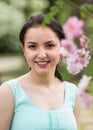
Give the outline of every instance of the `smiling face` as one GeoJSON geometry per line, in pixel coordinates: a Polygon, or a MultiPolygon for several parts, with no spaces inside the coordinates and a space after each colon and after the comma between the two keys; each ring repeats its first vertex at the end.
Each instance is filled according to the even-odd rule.
{"type": "Polygon", "coordinates": [[[57,64],[58,64],[60,56],[60,41],[55,32],[48,27],[42,28],[44,27],[38,26],[30,28],[29,28],[26,33],[25,35],[24,44],[23,48],[25,57],[29,66],[30,67],[31,67],[32,74],[33,73],[37,73],[39,74],[46,73],[44,74],[49,73],[55,73],[55,69],[57,64]]]}

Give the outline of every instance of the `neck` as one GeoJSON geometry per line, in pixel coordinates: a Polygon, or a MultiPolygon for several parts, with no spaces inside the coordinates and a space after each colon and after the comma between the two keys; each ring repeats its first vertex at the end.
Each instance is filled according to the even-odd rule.
{"type": "Polygon", "coordinates": [[[55,79],[56,81],[56,76],[55,78],[54,73],[46,74],[36,74],[32,72],[28,72],[30,73],[28,74],[31,81],[32,82],[38,85],[39,87],[39,85],[50,86],[53,82],[54,84],[55,79]]]}

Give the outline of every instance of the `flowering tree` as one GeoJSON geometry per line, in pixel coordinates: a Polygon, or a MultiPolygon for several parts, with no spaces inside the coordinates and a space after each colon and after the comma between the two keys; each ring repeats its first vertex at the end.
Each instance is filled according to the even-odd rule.
{"type": "MultiPolygon", "coordinates": [[[[66,39],[62,39],[61,44],[61,49],[60,54],[63,60],[65,61],[67,70],[70,74],[75,75],[79,73],[87,67],[91,59],[91,55],[89,49],[88,51],[89,45],[89,41],[88,37],[85,36],[84,32],[84,28],[85,22],[77,17],[78,16],[71,16],[73,17],[69,17],[63,26],[63,27],[65,34],[66,39]]],[[[60,0],[62,1],[55,0],[55,5],[50,8],[50,12],[46,14],[46,18],[43,24],[44,25],[48,24],[52,18],[59,15],[62,9],[63,6],[64,8],[64,2],[66,2],[77,9],[79,12],[82,18],[93,17],[92,13],[93,9],[93,5],[91,4],[83,4],[80,6],[75,5],[74,3],[69,0],[60,0]]],[[[87,108],[90,108],[92,103],[93,98],[88,91],[89,83],[92,77],[91,76],[83,75],[82,76],[82,77],[78,85],[77,85],[79,89],[79,94],[81,97],[82,101],[82,105],[87,108]]]]}
{"type": "MultiPolygon", "coordinates": [[[[61,44],[61,49],[60,53],[62,58],[63,58],[66,63],[68,72],[72,74],[73,75],[75,75],[79,73],[86,67],[87,67],[91,58],[91,56],[89,50],[88,51],[89,40],[84,34],[84,29],[83,31],[84,25],[84,21],[79,19],[77,18],[79,17],[73,16],[71,17],[69,17],[67,21],[65,23],[63,27],[66,37],[65,39],[62,39],[61,44]],[[76,38],[78,41],[78,43],[75,42],[76,38]]],[[[90,108],[91,106],[92,100],[93,100],[92,96],[88,93],[87,89],[89,84],[89,80],[90,81],[92,77],[91,76],[83,75],[81,80],[80,81],[78,85],[79,90],[79,94],[81,97],[82,101],[82,105],[87,108],[90,108]]]]}

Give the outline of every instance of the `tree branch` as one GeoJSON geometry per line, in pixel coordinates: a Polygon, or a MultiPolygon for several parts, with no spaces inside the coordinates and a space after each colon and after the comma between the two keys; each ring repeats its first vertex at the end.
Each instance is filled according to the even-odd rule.
{"type": "MultiPolygon", "coordinates": [[[[66,4],[70,4],[72,7],[76,8],[79,12],[81,11],[80,7],[76,5],[76,4],[69,0],[65,0],[63,1],[68,3],[66,4]]],[[[87,15],[93,18],[93,14],[87,10],[86,9],[86,13],[89,14],[87,15]]]]}

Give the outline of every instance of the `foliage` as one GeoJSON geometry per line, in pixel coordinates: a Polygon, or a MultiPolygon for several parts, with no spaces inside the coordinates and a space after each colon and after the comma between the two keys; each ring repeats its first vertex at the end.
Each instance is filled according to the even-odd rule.
{"type": "Polygon", "coordinates": [[[60,2],[56,0],[54,5],[51,7],[49,11],[46,15],[46,17],[43,23],[43,27],[44,26],[49,23],[52,18],[56,16],[54,15],[58,15],[64,4],[63,0],[62,2],[61,0],[60,2]]]}
{"type": "Polygon", "coordinates": [[[3,51],[5,52],[8,49],[16,51],[18,50],[18,40],[17,36],[19,32],[19,30],[24,21],[24,16],[21,12],[20,10],[15,10],[17,9],[13,8],[14,7],[3,2],[0,2],[0,19],[1,17],[0,22],[0,26],[1,24],[0,29],[0,52],[3,51]],[[5,48],[6,46],[6,50],[5,48]]]}
{"type": "Polygon", "coordinates": [[[18,1],[12,0],[3,0],[5,1],[0,1],[0,53],[4,53],[7,52],[9,53],[18,52],[20,51],[19,40],[18,36],[22,25],[23,25],[26,19],[28,19],[29,16],[36,13],[42,12],[48,5],[48,4],[47,0],[46,0],[42,2],[42,0],[39,1],[35,0],[22,0],[18,1]],[[46,1],[46,5],[45,3],[46,1]]]}
{"type": "Polygon", "coordinates": [[[86,18],[88,16],[86,15],[91,15],[91,17],[93,17],[91,13],[92,11],[93,13],[93,5],[91,4],[84,3],[80,8],[81,12],[81,14],[82,18],[86,18]]]}

